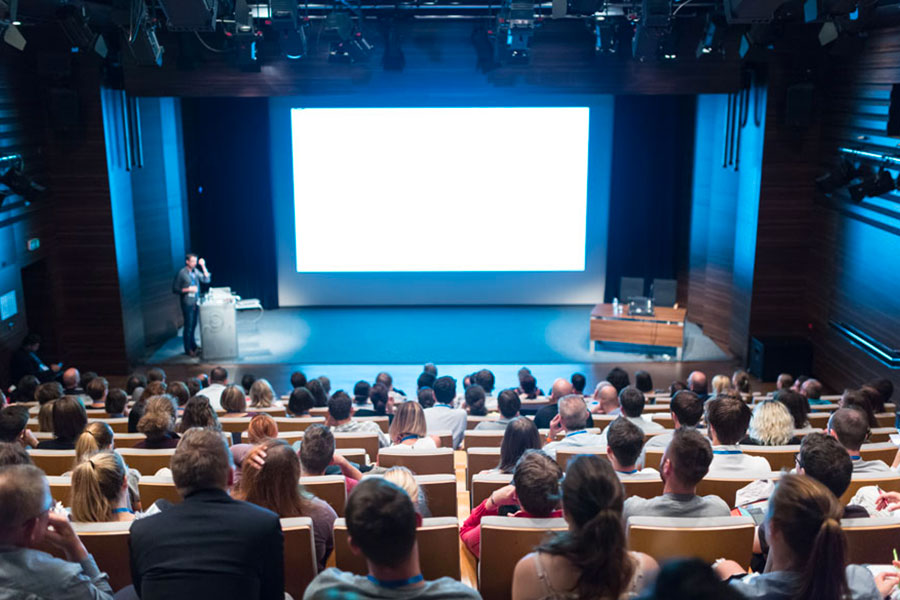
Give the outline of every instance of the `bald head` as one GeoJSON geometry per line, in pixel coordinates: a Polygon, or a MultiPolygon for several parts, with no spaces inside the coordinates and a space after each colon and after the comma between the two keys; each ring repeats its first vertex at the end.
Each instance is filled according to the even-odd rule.
{"type": "Polygon", "coordinates": [[[574,389],[571,383],[565,379],[559,378],[554,381],[551,390],[551,401],[558,402],[563,397],[574,393],[574,389]]]}
{"type": "Polygon", "coordinates": [[[14,465],[0,469],[0,544],[19,546],[26,546],[31,540],[32,536],[27,524],[50,508],[52,501],[43,471],[31,465],[14,465]]]}
{"type": "Polygon", "coordinates": [[[585,424],[589,415],[584,399],[581,395],[569,394],[560,399],[559,404],[559,413],[561,422],[564,428],[568,431],[573,431],[584,428],[585,424]]]}
{"type": "Polygon", "coordinates": [[[687,381],[689,389],[698,394],[707,394],[707,378],[706,374],[700,371],[694,371],[690,373],[687,381]]]}
{"type": "Polygon", "coordinates": [[[62,383],[65,388],[70,389],[77,387],[80,381],[80,373],[77,369],[73,367],[65,370],[62,376],[62,383]]]}
{"type": "Polygon", "coordinates": [[[602,414],[607,414],[620,407],[617,390],[613,385],[607,382],[601,382],[596,389],[594,395],[595,398],[599,403],[602,414]]]}

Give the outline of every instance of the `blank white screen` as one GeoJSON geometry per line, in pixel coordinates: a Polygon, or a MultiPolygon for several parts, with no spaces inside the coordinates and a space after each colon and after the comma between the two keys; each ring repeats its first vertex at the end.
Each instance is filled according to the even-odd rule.
{"type": "Polygon", "coordinates": [[[589,111],[587,107],[508,108],[327,108],[295,108],[291,110],[297,272],[585,271],[585,236],[588,163],[589,111]]]}

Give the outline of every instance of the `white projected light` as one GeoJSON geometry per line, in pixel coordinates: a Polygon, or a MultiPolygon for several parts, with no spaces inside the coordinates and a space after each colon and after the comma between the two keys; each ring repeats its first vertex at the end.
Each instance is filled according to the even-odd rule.
{"type": "Polygon", "coordinates": [[[584,271],[588,162],[589,109],[585,107],[530,108],[291,109],[297,272],[584,271]]]}

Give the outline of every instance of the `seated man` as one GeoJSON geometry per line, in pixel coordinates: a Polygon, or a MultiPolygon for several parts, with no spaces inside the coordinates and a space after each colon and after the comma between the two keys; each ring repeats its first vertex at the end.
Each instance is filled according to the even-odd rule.
{"type": "MultiPolygon", "coordinates": [[[[623,416],[639,428],[644,432],[653,432],[664,431],[665,428],[661,425],[650,420],[641,417],[646,403],[643,393],[634,386],[629,385],[622,389],[619,395],[619,401],[623,416]]],[[[606,438],[606,431],[604,431],[601,437],[606,438]]]]}
{"type": "Polygon", "coordinates": [[[121,418],[126,416],[126,409],[128,398],[124,390],[117,388],[112,388],[107,394],[105,402],[105,410],[109,418],[121,418]]]}
{"type": "Polygon", "coordinates": [[[869,435],[869,428],[866,414],[862,411],[853,407],[839,409],[832,414],[828,421],[827,430],[828,435],[835,437],[846,450],[850,457],[852,462],[854,474],[863,473],[891,473],[892,469],[884,462],[880,460],[867,461],[860,458],[860,448],[869,435]]]}
{"type": "Polygon", "coordinates": [[[475,430],[485,431],[486,430],[505,430],[508,424],[514,419],[519,416],[519,411],[521,407],[521,401],[517,391],[515,389],[509,388],[500,392],[497,398],[497,403],[501,416],[499,420],[482,421],[476,425],[475,430]]]}
{"type": "Polygon", "coordinates": [[[0,597],[30,599],[113,599],[113,592],[104,573],[100,572],[95,562],[75,533],[66,516],[50,512],[53,502],[46,478],[41,470],[31,465],[17,465],[0,468],[0,585],[0,597]],[[59,559],[37,549],[46,543],[58,548],[66,555],[66,560],[59,559]]]}
{"type": "MultiPolygon", "coordinates": [[[[703,415],[703,402],[696,393],[688,390],[681,390],[671,398],[670,413],[676,430],[683,427],[692,428],[697,427],[703,415]]],[[[673,437],[673,432],[669,432],[653,436],[645,444],[646,448],[666,448],[673,437]]]]}
{"type": "Polygon", "coordinates": [[[815,405],[830,404],[830,401],[821,399],[823,388],[822,384],[818,380],[810,378],[805,380],[800,387],[800,393],[807,398],[810,405],[815,405]]]}
{"type": "Polygon", "coordinates": [[[706,374],[700,371],[694,371],[689,374],[687,382],[689,390],[697,394],[700,399],[704,402],[711,397],[708,392],[708,380],[706,374]]]}
{"type": "Polygon", "coordinates": [[[232,456],[220,433],[211,430],[195,428],[184,433],[171,460],[172,475],[177,490],[183,501],[160,513],[133,522],[130,532],[131,573],[135,591],[143,598],[203,598],[284,600],[283,536],[279,519],[275,513],[255,505],[230,498],[227,491],[233,480],[232,456]]]}
{"type": "Polygon", "coordinates": [[[81,379],[81,374],[77,368],[72,367],[65,370],[62,375],[61,380],[64,390],[64,395],[81,395],[85,393],[83,388],[80,387],[81,379]]]}
{"type": "Polygon", "coordinates": [[[744,438],[751,418],[751,411],[738,396],[720,396],[706,402],[706,420],[713,449],[713,458],[709,468],[710,474],[735,477],[765,475],[771,472],[771,467],[764,457],[745,455],[738,443],[744,438]]]}
{"type": "Polygon", "coordinates": [[[460,536],[465,545],[476,558],[480,558],[480,523],[484,516],[498,516],[500,506],[519,505],[522,509],[510,516],[528,518],[554,518],[562,516],[562,511],[558,508],[560,495],[559,482],[562,476],[562,472],[558,464],[541,450],[526,450],[517,463],[513,475],[512,484],[495,491],[477,506],[461,526],[460,536]]]}
{"type": "Polygon", "coordinates": [[[696,517],[709,517],[730,516],[730,509],[727,503],[717,496],[711,495],[700,497],[696,495],[696,486],[706,475],[713,457],[712,450],[707,439],[695,430],[682,428],[676,431],[662,458],[660,475],[664,482],[663,495],[650,499],[646,499],[634,496],[627,499],[624,504],[623,517],[626,521],[629,516],[696,517]]]}
{"type": "Polygon", "coordinates": [[[105,409],[105,405],[108,392],[108,381],[102,377],[97,377],[92,379],[84,386],[86,393],[93,403],[85,408],[95,409],[105,409]]]}
{"type": "Polygon", "coordinates": [[[593,413],[600,414],[605,414],[613,416],[617,416],[621,415],[621,406],[616,388],[608,382],[600,382],[597,386],[593,395],[594,400],[598,403],[592,410],[593,413]]]}
{"type": "Polygon", "coordinates": [[[29,447],[36,448],[39,442],[27,427],[29,415],[27,407],[13,404],[5,407],[0,412],[0,442],[16,443],[25,448],[29,447]]]}
{"type": "MultiPolygon", "coordinates": [[[[570,382],[561,378],[557,378],[553,383],[551,387],[550,404],[539,409],[535,415],[534,422],[539,429],[545,428],[549,428],[552,420],[559,413],[559,401],[565,396],[573,394],[574,390],[570,382]]],[[[583,425],[586,427],[593,426],[592,425],[583,425]]]]}
{"type": "Polygon", "coordinates": [[[583,396],[570,394],[559,400],[559,413],[551,421],[546,444],[543,449],[547,454],[555,460],[557,450],[562,447],[576,447],[605,446],[605,440],[600,436],[586,431],[585,422],[589,415],[583,396]],[[556,441],[556,436],[561,431],[565,431],[566,435],[562,440],[556,441]]]}
{"type": "Polygon", "coordinates": [[[345,483],[347,494],[351,491],[362,477],[362,473],[343,456],[335,452],[335,440],[333,434],[325,425],[313,425],[305,430],[299,452],[302,476],[318,476],[341,473],[345,478],[345,483]]]}
{"type": "Polygon", "coordinates": [[[614,469],[621,478],[632,476],[659,475],[658,470],[651,468],[639,469],[638,464],[644,444],[644,433],[628,419],[620,418],[612,422],[606,431],[607,437],[607,455],[614,469]]]}
{"type": "Polygon", "coordinates": [[[434,384],[433,390],[435,398],[435,405],[424,410],[427,431],[430,435],[448,431],[452,433],[454,449],[458,448],[462,442],[466,428],[467,414],[465,409],[453,408],[452,404],[456,396],[456,382],[452,377],[444,376],[437,379],[434,384]]]}
{"type": "Polygon", "coordinates": [[[328,414],[326,418],[326,426],[330,427],[333,431],[339,433],[346,432],[369,433],[377,434],[380,448],[390,446],[390,441],[379,425],[372,421],[361,421],[352,419],[352,401],[349,395],[342,391],[338,391],[328,400],[328,414]]]}
{"type": "Polygon", "coordinates": [[[321,573],[310,583],[303,596],[304,600],[343,598],[366,599],[411,598],[441,598],[480,599],[478,592],[458,581],[445,577],[432,581],[425,581],[421,573],[416,535],[416,529],[420,519],[410,498],[401,488],[382,478],[368,478],[360,483],[348,499],[346,509],[346,521],[351,552],[365,556],[368,568],[368,576],[362,576],[332,568],[321,573]]]}

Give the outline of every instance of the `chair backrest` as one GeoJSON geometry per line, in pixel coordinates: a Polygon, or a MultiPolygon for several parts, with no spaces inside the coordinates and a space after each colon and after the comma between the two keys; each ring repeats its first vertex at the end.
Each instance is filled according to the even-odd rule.
{"type": "MultiPolygon", "coordinates": [[[[459,580],[461,576],[459,542],[459,529],[458,520],[454,517],[436,517],[423,519],[422,524],[417,530],[417,538],[421,571],[426,580],[431,580],[446,576],[459,580]]],[[[367,565],[364,557],[353,553],[350,549],[348,540],[349,536],[345,520],[339,517],[334,524],[334,555],[337,568],[362,575],[367,574],[367,565]]]]}
{"type": "Polygon", "coordinates": [[[644,448],[644,466],[647,468],[652,468],[660,470],[660,465],[662,461],[662,457],[665,451],[665,448],[657,448],[644,448]]]}
{"type": "Polygon", "coordinates": [[[827,426],[828,421],[831,416],[831,412],[812,412],[807,415],[810,427],[824,430],[827,426]]]}
{"type": "Polygon", "coordinates": [[[630,277],[621,277],[620,280],[619,296],[618,297],[620,302],[628,302],[631,298],[644,296],[644,278],[630,277]]]}
{"type": "Polygon", "coordinates": [[[120,418],[101,418],[89,419],[89,421],[100,421],[108,424],[115,434],[124,433],[128,432],[128,417],[122,417],[120,418]]]}
{"type": "Polygon", "coordinates": [[[894,425],[896,417],[895,413],[891,412],[884,412],[880,413],[876,413],[876,419],[878,423],[878,427],[890,427],[894,425]]]}
{"type": "Polygon", "coordinates": [[[362,448],[372,461],[377,457],[379,448],[379,441],[377,433],[359,432],[333,432],[336,448],[362,448]]]}
{"type": "Polygon", "coordinates": [[[466,430],[464,440],[465,448],[487,447],[496,448],[500,448],[505,431],[501,430],[466,430]]]}
{"type": "Polygon", "coordinates": [[[885,491],[893,491],[900,492],[900,475],[892,471],[882,473],[874,473],[854,474],[847,489],[841,497],[841,502],[845,505],[849,503],[852,498],[861,487],[868,486],[876,486],[885,491]]]}
{"type": "Polygon", "coordinates": [[[427,435],[437,437],[440,441],[439,447],[442,448],[453,449],[453,436],[452,432],[448,431],[429,431],[427,435]]]}
{"type": "Polygon", "coordinates": [[[65,506],[70,506],[71,484],[71,480],[70,476],[47,476],[51,495],[54,501],[60,502],[65,506]]]}
{"type": "Polygon", "coordinates": [[[327,406],[323,407],[316,407],[310,408],[310,415],[316,417],[326,417],[328,414],[328,407],[327,406]]]}
{"type": "Polygon", "coordinates": [[[870,429],[870,434],[868,440],[871,443],[884,443],[890,441],[890,435],[898,432],[897,428],[893,427],[879,427],[870,429]]]}
{"type": "Polygon", "coordinates": [[[539,409],[552,404],[550,397],[545,396],[541,397],[540,396],[534,399],[527,399],[521,400],[520,414],[525,415],[534,415],[539,409]]]}
{"type": "Polygon", "coordinates": [[[378,464],[383,467],[404,466],[408,468],[416,475],[441,474],[455,474],[453,448],[439,448],[432,450],[398,450],[394,448],[384,448],[379,451],[378,458],[378,464]]]}
{"type": "Polygon", "coordinates": [[[175,504],[180,503],[182,498],[176,489],[173,481],[170,477],[142,476],[139,481],[139,487],[141,498],[141,504],[145,510],[158,500],[163,499],[175,504]]]}
{"type": "Polygon", "coordinates": [[[661,517],[630,517],[627,524],[629,550],[646,553],[661,563],[666,560],[678,557],[696,557],[710,563],[719,558],[727,558],[735,561],[745,568],[749,566],[752,555],[754,534],[756,526],[751,517],[684,518],[661,517]]]}
{"type": "Polygon", "coordinates": [[[286,417],[287,410],[284,406],[256,407],[250,406],[248,397],[247,411],[251,413],[265,413],[273,417],[286,417]]]}
{"type": "Polygon", "coordinates": [[[810,407],[811,411],[816,412],[824,412],[831,413],[839,409],[839,404],[831,403],[829,404],[811,404],[810,407]]]}
{"type": "Polygon", "coordinates": [[[889,442],[885,443],[875,443],[863,444],[860,449],[860,455],[863,460],[881,460],[887,464],[891,465],[897,453],[897,446],[892,443],[889,442]]]}
{"type": "Polygon", "coordinates": [[[128,466],[137,470],[142,475],[154,475],[159,469],[169,467],[175,449],[149,449],[123,448],[118,451],[128,466]]]}
{"type": "Polygon", "coordinates": [[[354,416],[354,419],[360,421],[370,421],[378,424],[381,429],[383,433],[387,434],[389,431],[389,417],[385,416],[354,416]]]}
{"type": "Polygon", "coordinates": [[[44,471],[47,476],[59,476],[73,469],[76,454],[74,450],[45,450],[34,449],[27,451],[34,465],[44,471]]]}
{"type": "Polygon", "coordinates": [[[652,476],[620,477],[622,483],[624,488],[626,497],[635,496],[648,499],[662,495],[664,486],[663,482],[659,475],[652,476]]]}
{"type": "Polygon", "coordinates": [[[367,464],[366,461],[366,451],[361,448],[335,448],[335,454],[339,454],[346,458],[348,461],[363,465],[367,464]]]}
{"type": "Polygon", "coordinates": [[[246,431],[249,427],[250,417],[219,417],[219,422],[223,431],[231,433],[241,433],[246,431]]]}
{"type": "Polygon", "coordinates": [[[284,539],[284,576],[285,590],[294,598],[302,598],[306,588],[317,574],[317,566],[313,535],[312,519],[308,517],[280,518],[284,539]]]}
{"type": "Polygon", "coordinates": [[[467,421],[466,426],[467,430],[473,430],[479,423],[487,421],[495,421],[500,420],[495,416],[479,416],[467,415],[467,421]]]}
{"type": "Polygon", "coordinates": [[[565,472],[568,462],[575,457],[582,454],[588,454],[595,455],[608,461],[607,446],[579,446],[577,447],[558,447],[556,453],[556,460],[563,472],[565,472]]]}
{"type": "MultiPolygon", "coordinates": [[[[303,431],[310,426],[314,424],[320,424],[324,425],[325,419],[321,417],[299,417],[293,418],[283,417],[276,417],[275,419],[279,432],[284,431],[303,431]]],[[[245,426],[243,430],[247,430],[245,426]]]]}
{"type": "Polygon", "coordinates": [[[343,475],[327,475],[323,476],[300,477],[300,482],[308,492],[316,496],[324,501],[334,509],[338,516],[344,516],[347,500],[345,479],[343,475]]]}
{"type": "Polygon", "coordinates": [[[428,507],[433,517],[451,517],[456,518],[458,514],[458,503],[456,483],[456,476],[448,474],[434,474],[432,475],[416,475],[415,479],[425,496],[428,507]]]}
{"type": "Polygon", "coordinates": [[[668,307],[674,306],[677,301],[677,281],[673,279],[654,279],[651,288],[652,290],[651,295],[655,305],[659,306],[668,307]]]}
{"type": "Polygon", "coordinates": [[[847,537],[848,553],[847,559],[850,564],[884,564],[891,562],[893,549],[897,546],[897,540],[900,535],[900,521],[897,517],[885,518],[873,517],[871,518],[845,519],[841,520],[841,526],[847,537]]]}
{"type": "Polygon", "coordinates": [[[795,456],[800,450],[800,444],[794,445],[770,446],[741,445],[741,447],[746,455],[759,456],[766,458],[770,465],[773,471],[779,471],[783,469],[790,470],[795,467],[795,456]]]}
{"type": "Polygon", "coordinates": [[[125,448],[131,448],[142,441],[146,440],[146,436],[141,433],[115,433],[114,438],[114,444],[116,449],[125,448]]]}
{"type": "Polygon", "coordinates": [[[734,507],[736,498],[737,491],[755,481],[761,479],[778,480],[781,474],[775,471],[765,475],[760,475],[740,477],[712,477],[708,475],[698,484],[696,493],[701,496],[708,495],[716,495],[725,501],[730,507],[734,507]]]}
{"type": "Polygon", "coordinates": [[[563,531],[567,529],[567,523],[563,518],[547,519],[534,519],[503,517],[484,517],[481,522],[481,558],[478,569],[479,589],[485,600],[505,600],[510,598],[513,572],[518,561],[529,553],[553,531],[563,531]]]}
{"type": "Polygon", "coordinates": [[[467,489],[471,489],[471,482],[474,475],[486,470],[493,469],[498,466],[500,459],[500,448],[472,448],[466,449],[467,475],[467,489]]]}
{"type": "Polygon", "coordinates": [[[73,523],[73,528],[89,553],[92,555],[100,571],[108,574],[110,586],[117,591],[131,584],[130,555],[129,543],[131,522],[109,522],[107,523],[73,523]]]}
{"type": "Polygon", "coordinates": [[[505,474],[500,473],[481,475],[477,474],[472,477],[470,489],[470,508],[474,508],[491,495],[496,490],[508,485],[512,482],[512,474],[505,474]]]}

